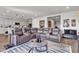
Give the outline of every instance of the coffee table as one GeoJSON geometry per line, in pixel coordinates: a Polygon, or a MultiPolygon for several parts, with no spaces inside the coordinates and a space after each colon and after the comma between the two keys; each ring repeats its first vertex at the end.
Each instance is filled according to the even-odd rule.
{"type": "Polygon", "coordinates": [[[33,45],[32,47],[29,51],[29,53],[34,51],[32,50],[36,50],[36,52],[48,52],[47,49],[48,51],[47,40],[43,40],[39,43],[38,44],[37,39],[33,39],[29,42],[33,45]]]}

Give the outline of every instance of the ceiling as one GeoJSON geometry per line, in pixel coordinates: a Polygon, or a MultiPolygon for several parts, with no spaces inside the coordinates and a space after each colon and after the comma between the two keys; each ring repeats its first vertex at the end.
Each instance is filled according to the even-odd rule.
{"type": "Polygon", "coordinates": [[[0,6],[0,17],[2,17],[10,19],[26,19],[40,16],[47,16],[53,14],[61,13],[71,11],[75,11],[79,10],[79,7],[77,6],[69,6],[71,7],[63,6],[0,6]]]}

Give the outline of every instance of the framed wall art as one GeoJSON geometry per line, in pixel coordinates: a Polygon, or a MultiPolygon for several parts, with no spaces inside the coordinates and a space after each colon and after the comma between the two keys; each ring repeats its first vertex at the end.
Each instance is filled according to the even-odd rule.
{"type": "Polygon", "coordinates": [[[71,19],[64,19],[63,22],[63,27],[69,27],[70,25],[69,24],[69,20],[71,19]]]}
{"type": "Polygon", "coordinates": [[[40,20],[39,23],[40,28],[44,28],[45,22],[44,20],[40,20]]]}
{"type": "Polygon", "coordinates": [[[72,27],[76,27],[76,19],[72,19],[71,21],[71,25],[72,27]]]}

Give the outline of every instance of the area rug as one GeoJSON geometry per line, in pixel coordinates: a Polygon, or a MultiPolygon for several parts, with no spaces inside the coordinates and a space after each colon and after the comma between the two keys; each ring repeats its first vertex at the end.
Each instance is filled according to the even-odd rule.
{"type": "Polygon", "coordinates": [[[2,52],[2,53],[70,53],[69,48],[71,46],[66,46],[65,44],[64,48],[62,44],[49,41],[48,41],[50,46],[48,46],[48,51],[46,52],[38,52],[34,49],[30,52],[29,51],[33,46],[34,45],[30,43],[32,42],[29,42],[22,44],[21,45],[10,48],[9,49],[2,52]],[[61,46],[62,46],[62,47],[61,48],[61,46]]]}

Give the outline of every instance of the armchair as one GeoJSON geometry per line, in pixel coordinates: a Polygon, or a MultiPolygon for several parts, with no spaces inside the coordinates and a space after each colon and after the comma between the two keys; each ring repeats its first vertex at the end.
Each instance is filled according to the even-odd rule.
{"type": "Polygon", "coordinates": [[[56,42],[60,42],[61,34],[59,29],[55,28],[53,28],[52,31],[52,36],[51,34],[49,39],[52,41],[56,42]]]}

